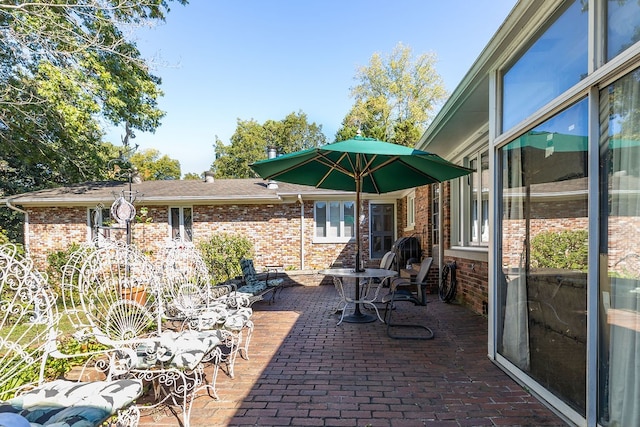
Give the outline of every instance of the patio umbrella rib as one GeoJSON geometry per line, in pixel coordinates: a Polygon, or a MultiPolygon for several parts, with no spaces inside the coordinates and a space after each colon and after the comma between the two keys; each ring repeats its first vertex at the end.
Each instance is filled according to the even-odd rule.
{"type": "Polygon", "coordinates": [[[349,177],[353,178],[356,176],[347,169],[343,168],[340,163],[348,153],[343,153],[337,161],[330,160],[324,153],[319,153],[320,157],[316,160],[321,164],[329,168],[327,172],[321,178],[316,185],[317,188],[322,188],[323,183],[333,171],[337,171],[349,177]]]}
{"type": "Polygon", "coordinates": [[[429,179],[433,180],[434,184],[436,182],[440,182],[442,181],[438,179],[432,175],[427,173],[423,170],[421,170],[401,160],[400,160],[404,165],[414,172],[420,174],[420,175],[428,178],[429,179]]]}
{"type": "Polygon", "coordinates": [[[313,161],[317,159],[311,158],[301,162],[303,163],[296,164],[282,170],[275,172],[274,173],[267,176],[263,177],[263,179],[276,179],[280,176],[285,174],[301,166],[306,165],[313,162],[313,161]]]}

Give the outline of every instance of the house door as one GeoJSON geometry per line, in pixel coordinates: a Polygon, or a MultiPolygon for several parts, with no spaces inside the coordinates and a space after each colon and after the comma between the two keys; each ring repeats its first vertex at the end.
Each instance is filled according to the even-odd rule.
{"type": "Polygon", "coordinates": [[[371,226],[370,229],[370,255],[371,259],[380,259],[387,251],[391,250],[394,240],[394,204],[371,204],[370,209],[371,226]]]}

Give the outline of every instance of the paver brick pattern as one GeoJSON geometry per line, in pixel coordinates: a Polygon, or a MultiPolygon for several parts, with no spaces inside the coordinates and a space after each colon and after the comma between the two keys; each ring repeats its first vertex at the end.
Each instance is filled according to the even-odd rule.
{"type": "MultiPolygon", "coordinates": [[[[263,302],[253,304],[255,329],[250,346],[249,360],[237,359],[233,380],[221,372],[218,378],[219,402],[207,396],[196,397],[191,418],[191,426],[329,426],[390,427],[444,426],[563,426],[567,424],[499,369],[487,358],[487,319],[457,305],[441,303],[436,296],[430,294],[426,308],[406,303],[398,304],[393,319],[424,323],[435,331],[435,338],[429,341],[395,340],[386,336],[386,326],[380,322],[362,324],[344,323],[336,327],[339,315],[330,313],[339,299],[333,286],[316,286],[294,286],[283,289],[274,304],[263,302]]],[[[178,417],[165,410],[143,415],[140,426],[179,426],[178,417]]]]}

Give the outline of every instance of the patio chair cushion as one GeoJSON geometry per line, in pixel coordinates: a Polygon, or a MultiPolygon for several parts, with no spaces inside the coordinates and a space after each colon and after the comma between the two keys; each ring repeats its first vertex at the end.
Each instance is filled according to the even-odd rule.
{"type": "Polygon", "coordinates": [[[167,367],[191,370],[195,369],[205,356],[209,354],[221,341],[217,334],[206,331],[185,330],[180,332],[168,331],[163,332],[159,337],[148,339],[138,345],[136,349],[137,360],[133,364],[134,369],[148,369],[153,367],[160,363],[167,367]]]}
{"type": "Polygon", "coordinates": [[[133,379],[124,379],[111,381],[78,382],[63,380],[52,381],[9,400],[0,406],[0,412],[15,412],[27,419],[34,426],[81,427],[99,425],[118,410],[129,405],[142,394],[143,389],[141,381],[133,379]]]}
{"type": "Polygon", "coordinates": [[[252,315],[252,309],[248,307],[233,308],[222,304],[218,304],[207,308],[200,313],[192,324],[199,330],[208,330],[221,328],[231,330],[240,330],[252,315]]]}
{"type": "Polygon", "coordinates": [[[274,279],[270,279],[266,281],[267,286],[269,287],[273,287],[280,286],[284,281],[285,280],[281,278],[278,278],[274,279]]]}
{"type": "Polygon", "coordinates": [[[16,408],[9,407],[11,409],[0,406],[0,426],[3,427],[30,427],[31,425],[28,420],[19,414],[12,411],[16,408]],[[7,410],[12,412],[1,412],[3,410],[7,410]]]}
{"type": "Polygon", "coordinates": [[[238,292],[247,293],[254,295],[258,294],[262,292],[267,289],[267,283],[264,281],[261,281],[250,284],[247,284],[243,286],[238,289],[238,292]]]}
{"type": "MultiPolygon", "coordinates": [[[[242,258],[240,261],[241,268],[244,280],[247,286],[264,286],[259,292],[261,292],[266,287],[275,287],[279,286],[283,283],[284,279],[278,278],[269,279],[268,274],[265,280],[261,280],[256,271],[252,260],[250,259],[242,258]]],[[[242,289],[241,287],[239,291],[242,289]]]]}

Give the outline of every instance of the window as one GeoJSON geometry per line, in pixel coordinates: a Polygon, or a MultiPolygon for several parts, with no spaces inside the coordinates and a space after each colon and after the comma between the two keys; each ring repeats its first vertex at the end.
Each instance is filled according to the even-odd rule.
{"type": "Polygon", "coordinates": [[[192,209],[189,207],[172,207],[170,210],[169,221],[171,233],[170,239],[183,242],[190,242],[193,240],[192,219],[192,209]]]}
{"type": "MultiPolygon", "coordinates": [[[[500,156],[502,164],[501,191],[497,196],[501,203],[501,214],[496,225],[502,229],[498,262],[503,268],[496,287],[498,306],[497,348],[499,353],[547,388],[578,412],[585,414],[586,367],[587,259],[588,214],[587,159],[588,101],[583,99],[512,141],[501,149],[500,156]]],[[[617,423],[605,425],[639,425],[636,423],[617,423]]]]}
{"type": "Polygon", "coordinates": [[[106,239],[110,238],[110,227],[113,222],[112,218],[110,216],[110,209],[100,205],[95,208],[88,210],[91,242],[97,239],[106,239]]]}
{"type": "Polygon", "coordinates": [[[407,229],[413,229],[415,226],[415,193],[411,193],[411,194],[407,196],[407,229]]]}
{"type": "Polygon", "coordinates": [[[531,46],[503,76],[503,106],[502,131],[507,130],[577,83],[587,75],[588,67],[588,11],[582,8],[582,1],[575,1],[558,18],[531,46]]]}
{"type": "Polygon", "coordinates": [[[352,201],[316,201],[314,209],[315,221],[315,241],[338,242],[346,242],[355,236],[354,218],[355,214],[355,203],[352,201]]]}
{"type": "Polygon", "coordinates": [[[477,154],[471,157],[467,158],[468,167],[475,171],[466,178],[460,179],[460,187],[459,191],[460,197],[460,222],[458,228],[458,245],[465,246],[487,246],[489,241],[489,164],[488,150],[477,154]]]}
{"type": "Polygon", "coordinates": [[[439,245],[440,241],[440,184],[433,184],[432,188],[432,243],[435,247],[435,245],[439,245]]]}
{"type": "Polygon", "coordinates": [[[488,243],[489,237],[488,223],[489,199],[489,175],[488,152],[483,152],[480,156],[470,161],[470,167],[476,171],[471,176],[470,202],[471,216],[470,231],[471,229],[470,240],[470,244],[484,244],[488,243]]]}
{"type": "Polygon", "coordinates": [[[607,50],[606,55],[607,61],[612,59],[635,43],[640,39],[640,31],[638,31],[638,22],[640,22],[640,8],[637,2],[627,1],[609,1],[604,4],[607,8],[607,50]]]}
{"type": "Polygon", "coordinates": [[[599,425],[614,426],[640,426],[640,413],[637,409],[638,395],[631,392],[640,388],[640,372],[637,368],[640,355],[640,263],[640,250],[637,233],[640,228],[640,141],[637,134],[640,127],[640,68],[601,90],[600,129],[600,195],[600,255],[599,294],[600,313],[606,313],[599,320],[599,391],[599,425]]]}

